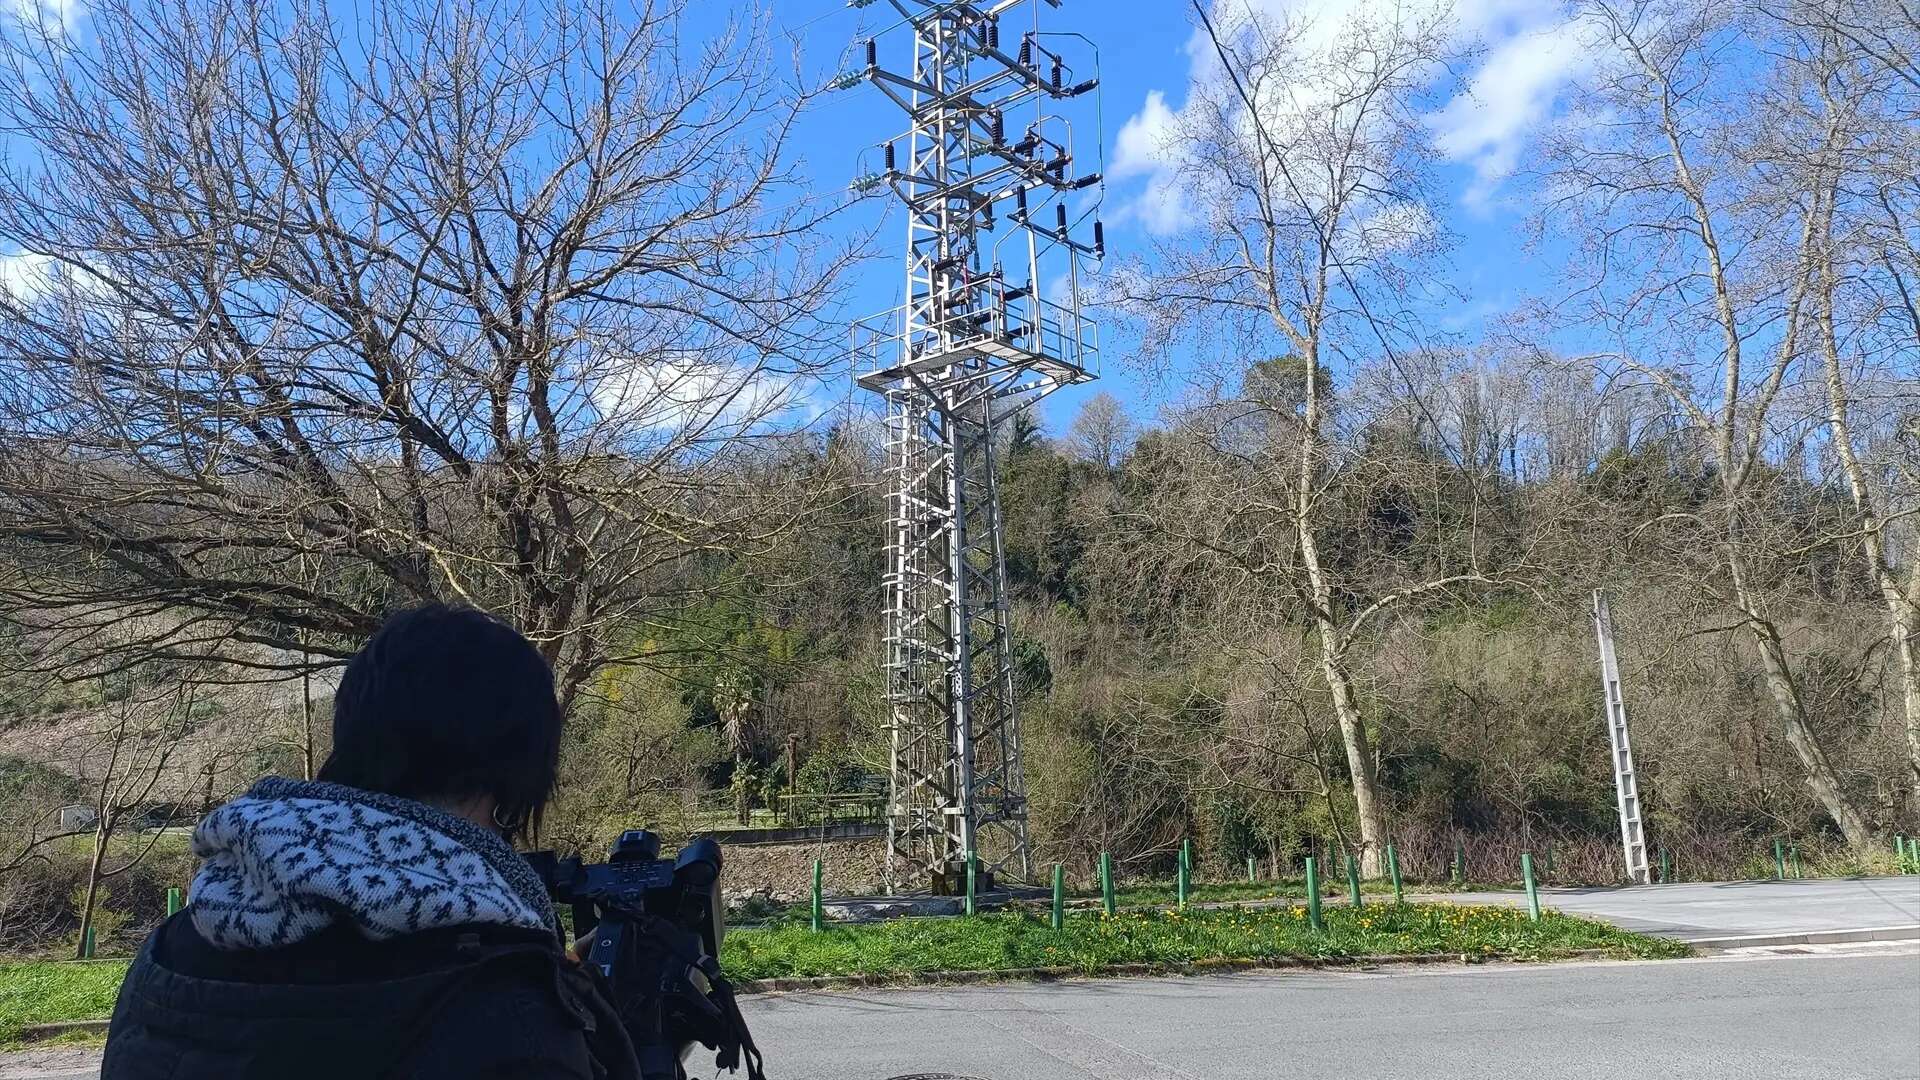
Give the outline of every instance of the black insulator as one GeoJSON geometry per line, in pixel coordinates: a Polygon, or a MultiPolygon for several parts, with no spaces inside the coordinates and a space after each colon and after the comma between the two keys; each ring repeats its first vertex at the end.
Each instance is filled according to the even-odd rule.
{"type": "Polygon", "coordinates": [[[1096,88],[1098,84],[1098,79],[1088,79],[1072,87],[1068,92],[1068,96],[1078,96],[1088,92],[1096,88]]]}
{"type": "Polygon", "coordinates": [[[1051,78],[1053,87],[1057,90],[1062,88],[1064,79],[1063,66],[1057,59],[1052,65],[1051,78]]]}
{"type": "Polygon", "coordinates": [[[1032,66],[1032,40],[1030,36],[1023,36],[1018,55],[1018,61],[1021,66],[1032,66]]]}
{"type": "Polygon", "coordinates": [[[1105,253],[1104,232],[1103,222],[1096,218],[1093,224],[1093,243],[1095,256],[1102,259],[1105,253]]]}
{"type": "Polygon", "coordinates": [[[868,39],[866,43],[866,60],[868,68],[873,68],[877,67],[877,44],[875,39],[868,39]]]}
{"type": "Polygon", "coordinates": [[[896,153],[894,144],[889,143],[884,146],[884,161],[886,170],[890,173],[894,172],[896,168],[896,153]]]}
{"type": "Polygon", "coordinates": [[[990,130],[993,141],[997,144],[1004,143],[1004,114],[999,112],[993,112],[990,119],[990,130]]]}
{"type": "Polygon", "coordinates": [[[999,45],[999,29],[997,19],[988,22],[986,28],[986,36],[987,44],[990,49],[998,49],[999,45]]]}
{"type": "Polygon", "coordinates": [[[1016,200],[1018,213],[1024,218],[1028,212],[1027,191],[1025,187],[1016,188],[1016,200]]]}
{"type": "Polygon", "coordinates": [[[1101,181],[1102,177],[1100,173],[1096,172],[1080,178],[1072,183],[1073,190],[1081,190],[1093,186],[1101,181]]]}
{"type": "Polygon", "coordinates": [[[1064,203],[1056,204],[1057,216],[1057,228],[1059,233],[1063,236],[1068,232],[1068,214],[1067,209],[1064,203]]]}

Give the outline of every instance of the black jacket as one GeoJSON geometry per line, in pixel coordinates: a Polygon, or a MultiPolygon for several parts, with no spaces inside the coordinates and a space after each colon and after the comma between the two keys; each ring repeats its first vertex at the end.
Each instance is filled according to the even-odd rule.
{"type": "Polygon", "coordinates": [[[591,971],[568,961],[553,934],[495,926],[454,927],[374,943],[344,923],[284,949],[228,951],[210,947],[184,910],[153,932],[128,972],[111,1023],[101,1080],[274,1080],[388,1078],[395,1080],[633,1080],[639,1075],[632,1048],[591,971]]]}

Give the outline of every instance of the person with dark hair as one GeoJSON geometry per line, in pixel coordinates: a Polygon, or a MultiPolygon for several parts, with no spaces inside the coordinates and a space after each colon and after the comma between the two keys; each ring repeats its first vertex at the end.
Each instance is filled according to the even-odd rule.
{"type": "Polygon", "coordinates": [[[564,950],[554,912],[539,878],[510,844],[536,824],[555,787],[562,723],[550,667],[530,642],[501,620],[472,609],[431,605],[393,615],[349,662],[334,700],[333,748],[314,782],[268,777],[206,817],[192,838],[201,865],[185,908],[154,931],[129,969],[110,1024],[102,1080],[269,1078],[625,1078],[639,1075],[633,1049],[597,975],[564,950]]]}

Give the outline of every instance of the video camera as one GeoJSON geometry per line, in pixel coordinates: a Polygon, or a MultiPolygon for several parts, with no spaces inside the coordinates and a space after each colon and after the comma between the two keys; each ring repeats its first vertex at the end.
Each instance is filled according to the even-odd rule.
{"type": "Polygon", "coordinates": [[[722,861],[719,845],[707,837],[686,844],[671,862],[660,857],[660,838],[649,830],[624,831],[604,863],[586,864],[577,858],[558,859],[552,852],[535,852],[527,857],[555,901],[572,906],[574,935],[594,935],[585,961],[606,976],[615,1006],[633,1041],[644,1080],[686,1080],[682,1062],[695,1041],[716,1052],[716,1067],[733,1070],[744,1064],[749,1080],[765,1080],[762,1062],[717,959],[724,934],[724,914],[718,884],[722,861]]]}

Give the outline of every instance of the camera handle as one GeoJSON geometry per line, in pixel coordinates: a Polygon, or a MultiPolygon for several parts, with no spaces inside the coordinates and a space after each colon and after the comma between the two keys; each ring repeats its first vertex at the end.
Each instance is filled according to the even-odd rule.
{"type": "Polygon", "coordinates": [[[596,904],[574,904],[575,927],[590,921],[595,929],[586,962],[598,970],[615,990],[617,1011],[629,1028],[644,1080],[686,1080],[680,1060],[682,1045],[668,1040],[667,1007],[671,1002],[698,1012],[699,1028],[693,1039],[716,1051],[716,1067],[732,1071],[744,1065],[748,1080],[765,1080],[763,1059],[751,1036],[730,983],[724,978],[717,959],[700,948],[675,947],[690,934],[676,933],[678,927],[652,916],[635,917],[615,911],[595,912],[596,904]],[[645,997],[632,994],[615,975],[625,967],[637,966],[631,952],[641,944],[628,941],[627,931],[644,922],[647,937],[662,951],[657,983],[645,997]],[[646,1001],[649,1016],[633,1016],[628,1010],[636,999],[646,1001]]]}

